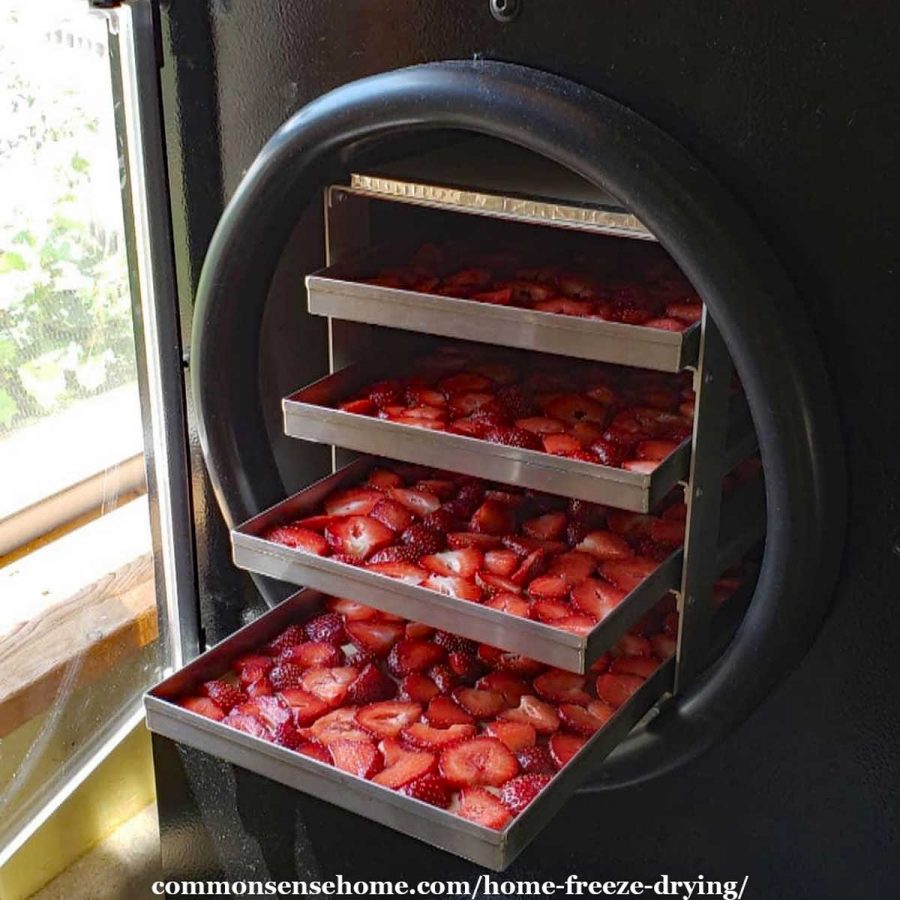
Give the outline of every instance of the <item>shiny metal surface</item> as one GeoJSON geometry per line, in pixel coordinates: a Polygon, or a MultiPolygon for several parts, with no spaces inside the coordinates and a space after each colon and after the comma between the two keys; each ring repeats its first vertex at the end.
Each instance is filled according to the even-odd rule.
{"type": "Polygon", "coordinates": [[[583,672],[662,597],[679,583],[681,568],[681,550],[672,554],[602,622],[586,638],[530,619],[513,616],[475,603],[460,600],[325,557],[319,557],[262,539],[259,535],[274,524],[311,514],[332,491],[358,482],[377,460],[364,457],[264,512],[231,532],[235,565],[245,569],[369,604],[378,608],[573,671],[583,672]]]}
{"type": "Polygon", "coordinates": [[[171,702],[175,696],[222,672],[235,657],[272,638],[289,623],[310,615],[320,607],[321,596],[312,591],[301,591],[202,655],[150,691],[144,698],[148,727],[152,731],[329,802],[496,871],[504,869],[549,822],[571,794],[672,686],[672,662],[664,663],[591,740],[524,812],[501,831],[490,829],[312,759],[185,710],[171,702]]]}
{"type": "Polygon", "coordinates": [[[694,324],[683,333],[497,305],[366,284],[354,279],[370,275],[390,258],[391,252],[367,251],[313,273],[306,278],[309,313],[338,319],[574,357],[675,373],[694,364],[698,348],[699,326],[694,324]]]}
{"type": "Polygon", "coordinates": [[[321,379],[284,400],[285,431],[290,436],[362,452],[435,467],[639,512],[647,512],[680,481],[687,477],[690,461],[690,440],[686,440],[649,475],[555,456],[541,452],[491,443],[461,435],[426,430],[342,411],[333,407],[368,382],[385,373],[385,359],[375,363],[354,365],[321,379]]]}

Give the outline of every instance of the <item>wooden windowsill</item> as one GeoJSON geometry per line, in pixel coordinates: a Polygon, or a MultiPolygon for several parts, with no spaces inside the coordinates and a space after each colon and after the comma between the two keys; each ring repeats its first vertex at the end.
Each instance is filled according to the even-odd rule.
{"type": "Polygon", "coordinates": [[[70,662],[79,660],[74,687],[89,684],[111,669],[124,655],[134,652],[158,639],[158,625],[147,501],[144,495],[0,569],[0,739],[51,706],[65,677],[72,678],[70,662]]]}

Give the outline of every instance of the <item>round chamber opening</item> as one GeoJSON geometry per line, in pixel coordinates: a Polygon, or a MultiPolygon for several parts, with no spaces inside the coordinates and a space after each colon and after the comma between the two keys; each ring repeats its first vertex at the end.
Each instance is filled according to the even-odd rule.
{"type": "MultiPolygon", "coordinates": [[[[764,476],[767,511],[765,554],[756,560],[746,551],[757,589],[734,638],[713,664],[663,707],[661,714],[622,743],[592,786],[600,790],[648,779],[691,759],[746,716],[784,672],[795,664],[816,633],[839,556],[840,532],[823,532],[820,522],[841,523],[843,510],[843,477],[837,428],[822,365],[789,282],[759,233],[723,190],[684,150],[648,123],[612,101],[555,77],[503,63],[448,63],[418,67],[368,79],[327,95],[290,120],[265,148],[229,206],[213,242],[200,284],[194,342],[194,381],[205,453],[223,507],[231,521],[241,520],[285,495],[272,451],[247,435],[261,421],[257,381],[264,313],[279,262],[290,267],[290,255],[281,254],[297,226],[297,210],[316,208],[325,187],[360,169],[464,142],[476,133],[578,177],[585,186],[602,189],[658,239],[659,247],[645,241],[645,254],[684,277],[704,301],[723,338],[754,424],[764,476]],[[217,346],[233,347],[232,366],[223,378],[215,362],[217,346]],[[245,413],[234,426],[222,410],[245,413]],[[270,236],[266,248],[250,237],[261,233],[270,236]]],[[[498,219],[478,222],[485,235],[539,227],[498,219]]],[[[614,246],[624,239],[590,235],[591,244],[614,246]]],[[[559,244],[588,240],[575,228],[559,244]]],[[[423,210],[415,221],[424,223],[435,211],[423,210]]],[[[476,236],[470,224],[460,233],[476,236]]]]}

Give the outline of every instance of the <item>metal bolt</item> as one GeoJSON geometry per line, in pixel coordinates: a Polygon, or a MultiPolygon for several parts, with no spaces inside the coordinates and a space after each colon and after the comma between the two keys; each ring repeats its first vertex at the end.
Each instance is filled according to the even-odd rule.
{"type": "Polygon", "coordinates": [[[498,21],[504,23],[510,22],[518,15],[521,10],[521,0],[490,0],[489,6],[492,16],[498,21]]]}

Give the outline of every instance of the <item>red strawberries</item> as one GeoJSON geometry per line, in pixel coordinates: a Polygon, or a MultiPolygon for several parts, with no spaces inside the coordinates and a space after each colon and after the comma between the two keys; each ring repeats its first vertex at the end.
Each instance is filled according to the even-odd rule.
{"type": "Polygon", "coordinates": [[[585,675],[554,669],[529,659],[380,612],[353,601],[330,598],[324,610],[301,623],[291,624],[261,647],[235,659],[232,670],[197,687],[197,693],[176,700],[185,709],[289,749],[321,765],[327,765],[493,829],[502,829],[534,801],[555,775],[616,712],[661,662],[653,653],[675,613],[667,601],[642,622],[643,633],[625,635],[604,665],[585,675]]]}
{"type": "MultiPolygon", "coordinates": [[[[693,392],[688,374],[673,375],[531,354],[526,359],[506,350],[449,346],[413,363],[409,371],[395,379],[362,388],[358,395],[337,404],[342,411],[382,419],[393,423],[449,433],[510,447],[640,472],[650,472],[691,435],[693,423],[693,392]]],[[[379,503],[369,490],[345,492],[325,506],[329,515],[372,515],[396,530],[392,509],[379,503]]],[[[416,486],[412,495],[404,497],[405,489],[394,487],[386,493],[419,516],[448,499],[416,486]]],[[[559,517],[533,525],[544,534],[562,535],[553,529],[559,517]]],[[[311,522],[300,522],[301,527],[316,532],[311,522]]]]}
{"type": "MultiPolygon", "coordinates": [[[[501,306],[512,306],[543,313],[609,321],[673,331],[682,331],[700,319],[702,305],[694,289],[671,260],[653,255],[644,248],[616,249],[616,253],[597,251],[589,268],[569,265],[555,258],[543,263],[544,253],[535,248],[490,255],[461,243],[428,244],[421,246],[405,266],[393,266],[362,280],[374,286],[412,291],[501,306]]],[[[382,387],[383,396],[392,397],[389,388],[382,387]]]]}
{"type": "MultiPolygon", "coordinates": [[[[658,515],[640,515],[506,485],[501,486],[466,476],[397,464],[396,469],[376,468],[358,485],[342,488],[324,499],[322,515],[310,515],[300,521],[277,526],[264,534],[265,538],[303,552],[312,552],[461,601],[479,603],[505,615],[531,619],[549,626],[586,635],[677,547],[684,534],[683,502],[676,494],[663,503],[658,515]],[[314,533],[311,528],[319,528],[325,545],[310,548],[297,541],[297,531],[314,533]]],[[[346,624],[321,616],[307,625],[305,634],[322,644],[336,644],[346,639],[376,656],[385,656],[396,638],[391,622],[369,623],[351,600],[341,600],[339,611],[346,611],[346,624]]],[[[305,659],[318,652],[320,666],[335,665],[324,649],[302,651],[305,659]]],[[[393,673],[401,676],[420,669],[393,673]]]]}

